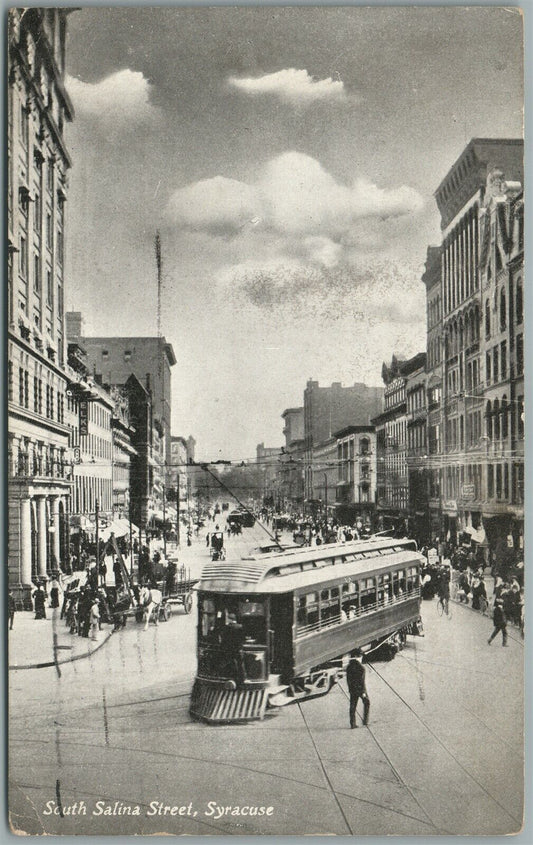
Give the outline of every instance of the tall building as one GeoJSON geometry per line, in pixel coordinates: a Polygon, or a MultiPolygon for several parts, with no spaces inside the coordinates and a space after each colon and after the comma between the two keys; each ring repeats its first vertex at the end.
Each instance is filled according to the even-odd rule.
{"type": "Polygon", "coordinates": [[[283,433],[285,438],[285,445],[279,459],[279,480],[278,485],[283,506],[283,510],[298,513],[303,513],[304,490],[304,407],[286,408],[281,416],[284,421],[283,433]]]}
{"type": "Polygon", "coordinates": [[[82,315],[78,312],[68,312],[67,317],[69,338],[78,339],[86,351],[89,373],[101,375],[103,384],[124,386],[130,375],[134,374],[137,378],[151,393],[154,417],[160,420],[163,431],[165,460],[169,468],[171,463],[171,367],[177,363],[172,345],[163,337],[88,337],[84,335],[82,315]]]}
{"type": "Polygon", "coordinates": [[[441,216],[442,241],[442,339],[443,361],[442,401],[442,448],[443,466],[441,495],[444,533],[455,539],[460,531],[478,532],[484,527],[492,551],[514,533],[516,543],[521,542],[520,476],[523,472],[522,392],[515,396],[523,383],[516,371],[517,357],[516,339],[521,337],[521,294],[522,274],[523,248],[520,244],[521,190],[523,179],[523,141],[519,139],[472,139],[434,193],[441,216]]]}
{"type": "Polygon", "coordinates": [[[381,411],[383,399],[383,387],[369,387],[361,382],[344,388],[341,383],[334,383],[329,387],[320,387],[317,381],[309,380],[304,391],[304,421],[305,499],[310,503],[313,499],[313,449],[332,438],[334,433],[348,425],[368,425],[373,417],[381,411]]]}
{"type": "Polygon", "coordinates": [[[407,428],[408,419],[407,406],[407,383],[410,375],[424,370],[426,357],[426,353],[420,353],[407,360],[401,360],[393,356],[390,365],[383,364],[382,377],[385,385],[384,402],[384,411],[372,420],[376,430],[377,468],[377,514],[380,526],[387,527],[408,525],[409,513],[408,443],[407,428]]]}
{"type": "Polygon", "coordinates": [[[73,118],[73,109],[64,85],[66,28],[68,9],[21,8],[8,11],[7,173],[8,278],[7,283],[8,356],[8,578],[17,600],[27,605],[33,582],[61,566],[71,486],[71,457],[68,453],[68,428],[65,422],[66,375],[65,366],[64,284],[67,176],[71,163],[64,139],[64,125],[73,118]]]}
{"type": "Polygon", "coordinates": [[[427,358],[426,360],[427,388],[427,430],[426,434],[427,450],[427,498],[429,529],[432,538],[439,536],[441,532],[441,498],[443,467],[442,438],[443,339],[442,334],[442,281],[441,277],[442,255],[440,247],[428,247],[425,269],[422,279],[426,287],[427,358]]]}
{"type": "Polygon", "coordinates": [[[376,450],[376,436],[374,426],[366,425],[364,426],[348,426],[335,433],[337,446],[336,518],[340,524],[350,525],[357,524],[361,527],[373,525],[375,508],[377,459],[376,450]]]}

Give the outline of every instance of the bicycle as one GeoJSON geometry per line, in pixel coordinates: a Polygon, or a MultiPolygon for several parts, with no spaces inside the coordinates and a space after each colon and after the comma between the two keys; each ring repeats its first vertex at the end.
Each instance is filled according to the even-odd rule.
{"type": "Polygon", "coordinates": [[[442,617],[444,613],[449,620],[452,618],[452,614],[448,597],[439,597],[437,604],[437,611],[439,616],[442,617]]]}

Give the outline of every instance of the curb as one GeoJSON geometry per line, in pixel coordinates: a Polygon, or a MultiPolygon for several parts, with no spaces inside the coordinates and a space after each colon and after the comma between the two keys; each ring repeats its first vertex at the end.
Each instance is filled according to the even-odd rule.
{"type": "Polygon", "coordinates": [[[104,645],[105,645],[112,635],[114,631],[109,631],[100,643],[88,652],[76,655],[72,657],[61,660],[53,660],[41,663],[14,665],[9,665],[8,669],[13,671],[43,668],[48,668],[68,663],[87,658],[100,649],[104,645]]]}

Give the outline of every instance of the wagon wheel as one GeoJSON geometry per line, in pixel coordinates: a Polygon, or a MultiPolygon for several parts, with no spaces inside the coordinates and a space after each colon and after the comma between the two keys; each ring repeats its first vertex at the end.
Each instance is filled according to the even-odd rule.
{"type": "Polygon", "coordinates": [[[193,604],[193,598],[191,593],[189,593],[185,595],[183,602],[184,610],[187,615],[191,612],[193,604]]]}

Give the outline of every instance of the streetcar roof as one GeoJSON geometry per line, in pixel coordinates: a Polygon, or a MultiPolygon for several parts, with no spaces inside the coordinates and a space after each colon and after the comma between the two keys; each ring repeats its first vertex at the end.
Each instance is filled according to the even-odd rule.
{"type": "Polygon", "coordinates": [[[206,564],[196,589],[204,591],[236,593],[283,593],[335,580],[374,574],[391,569],[423,562],[423,558],[413,549],[412,544],[396,540],[391,542],[361,542],[330,544],[303,551],[289,551],[206,564]]]}

